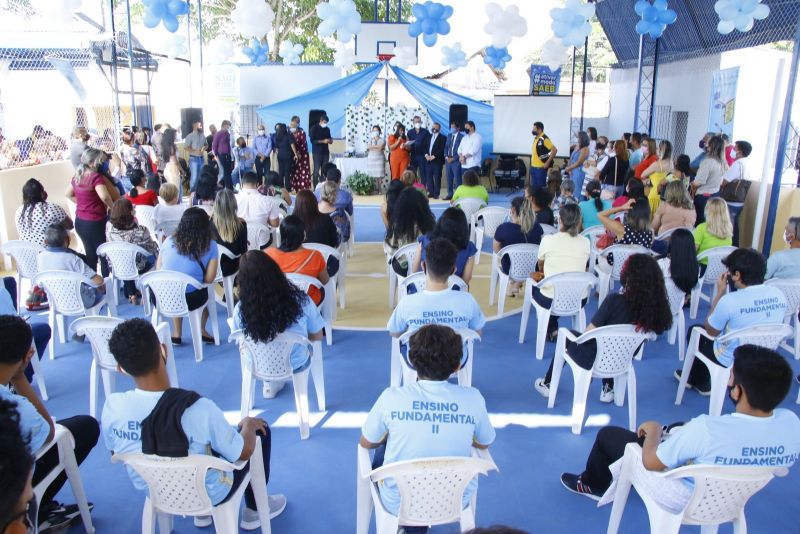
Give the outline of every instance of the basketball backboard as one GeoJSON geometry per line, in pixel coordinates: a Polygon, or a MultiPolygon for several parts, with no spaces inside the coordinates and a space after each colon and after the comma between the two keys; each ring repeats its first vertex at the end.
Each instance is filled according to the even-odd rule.
{"type": "Polygon", "coordinates": [[[356,63],[365,64],[378,63],[378,55],[391,55],[393,50],[397,46],[409,46],[415,51],[415,57],[418,57],[418,46],[416,38],[409,36],[408,31],[409,23],[381,22],[362,22],[360,33],[355,38],[355,49],[356,63]]]}

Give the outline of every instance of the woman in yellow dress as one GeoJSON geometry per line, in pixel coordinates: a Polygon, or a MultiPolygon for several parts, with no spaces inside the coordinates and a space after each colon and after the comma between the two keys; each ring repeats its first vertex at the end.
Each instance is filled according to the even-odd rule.
{"type": "Polygon", "coordinates": [[[649,181],[651,187],[648,194],[648,198],[651,210],[651,215],[655,213],[660,203],[660,185],[664,180],[668,173],[672,172],[673,168],[672,155],[672,146],[670,142],[666,140],[662,140],[658,146],[658,155],[659,159],[653,163],[646,169],[642,172],[642,180],[646,183],[649,181]]]}

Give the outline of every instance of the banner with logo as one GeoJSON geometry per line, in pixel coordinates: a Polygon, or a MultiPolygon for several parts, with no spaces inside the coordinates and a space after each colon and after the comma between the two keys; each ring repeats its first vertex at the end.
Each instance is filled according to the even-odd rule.
{"type": "Polygon", "coordinates": [[[713,132],[725,133],[732,139],[735,112],[737,85],[738,81],[739,67],[726,69],[713,72],[710,104],[709,108],[708,131],[713,132]]]}
{"type": "Polygon", "coordinates": [[[561,74],[561,67],[554,71],[545,65],[540,65],[532,64],[530,68],[530,95],[538,96],[557,95],[559,90],[559,86],[561,74]]]}

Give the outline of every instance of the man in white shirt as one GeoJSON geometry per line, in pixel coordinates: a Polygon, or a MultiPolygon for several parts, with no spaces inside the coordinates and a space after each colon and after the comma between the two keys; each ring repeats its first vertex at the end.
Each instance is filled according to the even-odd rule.
{"type": "Polygon", "coordinates": [[[735,160],[723,176],[721,188],[724,188],[726,184],[735,180],[751,180],[751,175],[748,158],[752,151],[752,145],[746,141],[737,141],[734,143],[735,151],[735,160]]]}
{"type": "MultiPolygon", "coordinates": [[[[254,172],[247,172],[242,175],[241,182],[241,190],[236,195],[238,216],[246,221],[261,224],[268,226],[276,227],[280,225],[279,212],[280,214],[278,197],[261,194],[258,190],[260,182],[257,176],[254,172]]],[[[265,242],[259,243],[259,247],[262,248],[269,244],[269,239],[265,242]]]]}
{"type": "Polygon", "coordinates": [[[462,140],[458,149],[459,159],[461,163],[462,174],[469,170],[473,170],[480,175],[480,169],[482,162],[482,146],[483,142],[481,136],[477,133],[474,121],[467,121],[465,124],[465,131],[467,135],[462,140]]]}

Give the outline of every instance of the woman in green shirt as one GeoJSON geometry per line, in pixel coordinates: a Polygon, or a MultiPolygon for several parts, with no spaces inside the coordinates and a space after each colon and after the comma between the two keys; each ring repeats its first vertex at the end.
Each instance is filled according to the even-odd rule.
{"type": "MultiPolygon", "coordinates": [[[[704,210],[705,221],[697,226],[694,231],[694,238],[698,255],[712,248],[723,246],[731,246],[732,242],[733,228],[728,209],[727,204],[722,198],[717,197],[713,197],[708,200],[704,210]]],[[[701,268],[704,271],[708,261],[707,259],[700,260],[701,268]]]]}
{"type": "Polygon", "coordinates": [[[458,200],[468,198],[476,198],[482,200],[487,206],[489,201],[488,192],[484,186],[480,184],[480,180],[478,174],[474,171],[466,171],[462,178],[463,182],[455,191],[450,205],[455,205],[458,200]]]}

